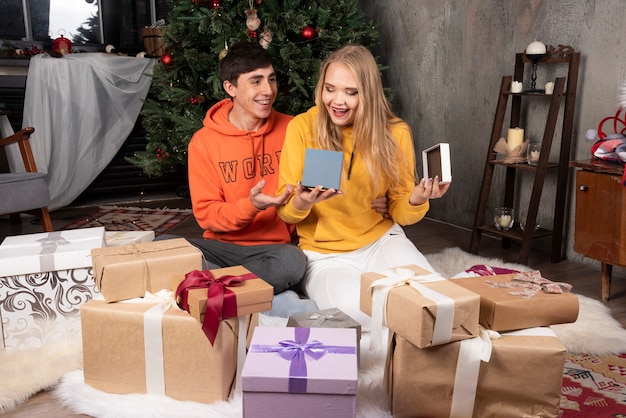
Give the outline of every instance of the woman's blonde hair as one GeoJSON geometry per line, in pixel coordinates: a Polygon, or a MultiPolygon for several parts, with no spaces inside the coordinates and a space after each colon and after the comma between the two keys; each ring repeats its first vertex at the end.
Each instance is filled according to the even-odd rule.
{"type": "MultiPolygon", "coordinates": [[[[391,134],[390,125],[400,121],[392,111],[391,106],[385,95],[378,66],[371,52],[365,47],[358,45],[346,45],[330,54],[322,64],[319,77],[315,91],[315,100],[319,110],[316,122],[317,141],[321,149],[342,150],[342,129],[334,124],[324,106],[322,99],[326,74],[330,65],[337,62],[347,65],[351,70],[356,80],[359,97],[359,104],[356,110],[352,134],[355,139],[355,152],[363,159],[364,163],[374,185],[378,185],[380,173],[383,175],[392,189],[399,184],[401,173],[408,163],[405,157],[391,134]]],[[[413,167],[408,170],[413,174],[413,167]]]]}

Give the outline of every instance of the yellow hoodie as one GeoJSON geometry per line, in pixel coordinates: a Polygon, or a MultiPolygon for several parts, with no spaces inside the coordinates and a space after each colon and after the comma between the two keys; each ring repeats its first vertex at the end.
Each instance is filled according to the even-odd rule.
{"type": "MultiPolygon", "coordinates": [[[[311,250],[323,253],[348,252],[364,247],[381,237],[391,226],[394,221],[401,225],[408,225],[420,221],[425,215],[430,207],[428,202],[418,206],[409,205],[409,196],[415,186],[415,174],[407,170],[403,173],[402,187],[394,193],[388,190],[389,184],[381,182],[374,190],[361,158],[355,154],[350,179],[346,177],[354,142],[352,135],[352,127],[346,127],[343,132],[342,146],[344,167],[341,183],[343,194],[313,205],[312,209],[305,211],[297,210],[293,204],[293,198],[285,205],[278,208],[278,214],[285,222],[296,224],[300,247],[305,250],[311,250]],[[374,199],[388,194],[389,212],[393,220],[386,219],[370,207],[374,199]]],[[[287,184],[295,184],[302,179],[305,152],[306,148],[317,148],[314,128],[318,107],[313,107],[306,112],[295,117],[288,125],[279,167],[279,182],[277,194],[282,192],[287,184]]],[[[400,121],[392,125],[392,133],[406,157],[410,167],[414,167],[415,161],[411,130],[406,123],[400,121]]]]}

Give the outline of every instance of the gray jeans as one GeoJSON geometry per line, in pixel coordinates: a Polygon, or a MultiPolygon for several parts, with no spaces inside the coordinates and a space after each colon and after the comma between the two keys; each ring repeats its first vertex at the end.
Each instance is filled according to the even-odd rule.
{"type": "Polygon", "coordinates": [[[190,243],[202,251],[208,264],[207,269],[213,269],[241,265],[267,282],[274,287],[274,294],[278,294],[299,284],[303,278],[306,271],[307,260],[303,253],[295,244],[277,244],[245,246],[213,240],[199,239],[187,239],[190,243]]]}

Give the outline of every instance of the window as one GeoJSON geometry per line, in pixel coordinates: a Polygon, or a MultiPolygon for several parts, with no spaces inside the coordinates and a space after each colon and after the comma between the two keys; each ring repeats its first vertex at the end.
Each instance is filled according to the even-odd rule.
{"type": "Polygon", "coordinates": [[[74,48],[80,49],[81,45],[95,47],[110,44],[114,45],[118,50],[139,51],[143,49],[141,29],[157,20],[166,18],[169,8],[166,0],[0,0],[0,40],[27,46],[38,44],[48,47],[52,40],[62,34],[72,41],[74,48]]]}

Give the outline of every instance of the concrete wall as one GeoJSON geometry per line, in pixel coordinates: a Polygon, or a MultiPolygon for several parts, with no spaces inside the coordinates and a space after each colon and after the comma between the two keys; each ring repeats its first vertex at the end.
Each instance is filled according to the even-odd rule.
{"type": "MultiPolygon", "coordinates": [[[[466,0],[392,0],[388,1],[360,0],[362,10],[379,26],[380,46],[375,52],[389,69],[384,74],[385,84],[395,89],[393,109],[412,126],[417,151],[439,142],[451,143],[453,185],[444,199],[433,202],[429,217],[470,229],[473,224],[486,154],[502,75],[513,75],[515,53],[523,52],[530,41],[539,40],[548,45],[568,45],[581,52],[581,59],[571,159],[589,159],[592,143],[585,136],[587,129],[595,129],[602,118],[616,112],[622,84],[626,84],[626,27],[626,9],[624,0],[466,0]]],[[[567,258],[590,262],[573,251],[574,187],[574,170],[570,169],[570,179],[565,227],[565,251],[567,258]]],[[[539,216],[539,224],[551,228],[555,189],[554,175],[546,179],[539,216]]],[[[543,133],[543,111],[539,104],[531,109],[525,126],[527,137],[540,141],[543,133]]],[[[521,176],[516,206],[525,208],[532,185],[529,178],[521,176]]],[[[537,80],[538,88],[559,74],[539,68],[537,80]]],[[[490,209],[499,204],[502,196],[496,192],[490,202],[490,209]]],[[[549,249],[549,238],[535,241],[539,247],[549,249]]],[[[493,190],[499,190],[504,170],[498,170],[502,175],[498,175],[493,190]]],[[[508,116],[501,136],[506,136],[508,116]]],[[[530,71],[523,79],[530,83],[530,71]]]]}

